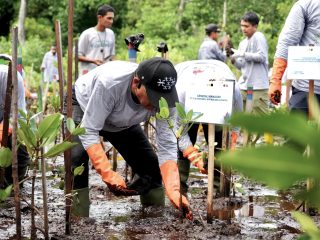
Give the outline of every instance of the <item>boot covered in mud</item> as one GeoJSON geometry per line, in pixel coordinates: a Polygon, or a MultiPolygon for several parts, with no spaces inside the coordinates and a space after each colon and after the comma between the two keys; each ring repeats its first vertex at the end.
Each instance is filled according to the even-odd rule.
{"type": "Polygon", "coordinates": [[[192,220],[193,218],[192,211],[190,210],[189,203],[185,196],[183,196],[180,192],[180,180],[178,167],[176,162],[172,160],[167,160],[167,161],[163,163],[160,167],[161,172],[163,181],[166,191],[166,193],[169,199],[175,208],[180,209],[182,209],[183,214],[187,219],[192,220]]]}
{"type": "Polygon", "coordinates": [[[133,178],[127,185],[127,186],[129,190],[133,190],[139,193],[140,197],[141,204],[146,207],[149,206],[164,206],[165,201],[164,190],[162,186],[157,186],[153,181],[151,176],[146,175],[141,177],[136,173],[135,173],[133,178]]]}
{"type": "Polygon", "coordinates": [[[89,217],[90,202],[89,197],[89,189],[87,186],[86,188],[76,189],[72,191],[72,204],[71,213],[73,216],[80,217],[89,217]]]}
{"type": "Polygon", "coordinates": [[[162,187],[152,188],[148,193],[141,195],[140,196],[140,201],[142,205],[146,207],[151,206],[163,206],[165,205],[165,201],[164,188],[162,187]]]}
{"type": "Polygon", "coordinates": [[[190,167],[190,163],[188,159],[182,158],[180,159],[178,159],[178,166],[180,178],[181,189],[181,193],[185,196],[187,196],[188,189],[188,185],[187,183],[189,176],[190,167]]]}

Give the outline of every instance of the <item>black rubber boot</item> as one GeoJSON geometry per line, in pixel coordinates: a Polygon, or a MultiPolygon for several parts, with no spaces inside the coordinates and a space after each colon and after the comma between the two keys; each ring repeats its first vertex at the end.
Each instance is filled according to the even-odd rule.
{"type": "Polygon", "coordinates": [[[72,202],[71,213],[73,216],[82,217],[89,217],[90,202],[89,197],[89,189],[87,186],[86,188],[76,189],[72,191],[72,202]]]}
{"type": "Polygon", "coordinates": [[[140,196],[140,200],[142,205],[146,207],[149,206],[164,206],[165,204],[165,199],[164,188],[162,187],[152,188],[148,193],[141,195],[140,196]]]}
{"type": "Polygon", "coordinates": [[[189,176],[190,167],[190,163],[188,159],[184,158],[180,159],[178,159],[178,166],[180,178],[180,183],[181,193],[185,196],[187,196],[188,189],[188,185],[187,183],[189,176]]]}

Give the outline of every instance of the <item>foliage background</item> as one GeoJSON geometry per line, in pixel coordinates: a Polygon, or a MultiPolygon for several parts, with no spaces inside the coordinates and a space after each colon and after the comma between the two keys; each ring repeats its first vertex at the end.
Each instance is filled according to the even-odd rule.
{"type": "MultiPolygon", "coordinates": [[[[123,39],[131,34],[144,33],[145,39],[140,48],[141,52],[138,56],[138,62],[146,58],[161,55],[156,50],[156,45],[163,40],[169,45],[169,58],[175,63],[190,60],[197,59],[197,51],[204,37],[204,27],[209,23],[216,23],[223,27],[223,8],[224,0],[165,0],[161,1],[141,0],[109,0],[102,2],[98,0],[75,1],[74,12],[74,38],[78,38],[82,31],[96,24],[96,8],[103,3],[111,4],[116,11],[113,29],[116,35],[116,44],[117,60],[127,60],[127,47],[123,39]]],[[[31,81],[31,85],[37,85],[41,77],[40,70],[41,62],[45,52],[49,51],[51,43],[55,40],[54,25],[55,20],[59,20],[61,24],[63,47],[63,55],[67,54],[68,0],[27,0],[27,16],[25,24],[26,32],[26,42],[22,49],[23,63],[27,78],[31,81]]],[[[295,0],[271,0],[267,1],[253,0],[227,0],[227,12],[226,25],[223,30],[230,36],[235,48],[243,37],[239,25],[241,17],[246,11],[256,11],[261,18],[258,30],[264,33],[269,45],[269,64],[272,65],[277,39],[289,11],[295,0]]],[[[11,53],[11,37],[10,29],[17,24],[20,4],[20,0],[0,0],[0,20],[1,24],[0,37],[0,53],[11,53]]],[[[66,70],[66,56],[64,62],[66,70]]]]}

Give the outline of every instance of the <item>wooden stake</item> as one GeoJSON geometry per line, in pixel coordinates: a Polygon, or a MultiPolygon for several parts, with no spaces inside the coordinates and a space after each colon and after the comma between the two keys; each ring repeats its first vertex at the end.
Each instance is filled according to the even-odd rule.
{"type": "MultiPolygon", "coordinates": [[[[73,75],[72,74],[73,52],[73,24],[74,4],[74,0],[69,0],[68,15],[68,70],[67,93],[67,117],[72,119],[72,79],[73,75]]],[[[71,159],[71,149],[65,151],[64,155],[65,173],[65,194],[70,196],[72,188],[72,173],[71,164],[72,166],[71,159]]],[[[66,219],[65,232],[68,236],[71,232],[71,224],[70,220],[71,206],[71,200],[68,196],[66,199],[66,219]]],[[[72,137],[69,131],[67,129],[66,137],[72,141],[72,137]]]]}
{"type": "MultiPolygon", "coordinates": [[[[62,52],[61,33],[60,22],[61,21],[57,20],[55,22],[56,41],[57,56],[58,64],[59,83],[59,87],[60,103],[60,111],[62,115],[64,112],[64,103],[63,105],[64,97],[64,76],[63,69],[62,52]]],[[[64,139],[64,127],[62,127],[62,133],[64,139]]]]}
{"type": "MultiPolygon", "coordinates": [[[[230,185],[231,173],[230,168],[225,167],[221,162],[220,184],[220,191],[221,197],[225,197],[229,196],[230,192],[230,185]]],[[[222,143],[222,151],[226,151],[227,149],[228,130],[228,126],[224,125],[223,124],[222,143]]]]}
{"type": "Polygon", "coordinates": [[[76,39],[75,42],[75,57],[74,55],[75,63],[75,82],[78,78],[79,74],[78,75],[79,71],[79,66],[78,51],[78,39],[76,39]]]}
{"type": "Polygon", "coordinates": [[[209,147],[208,152],[208,184],[207,203],[207,221],[208,223],[212,223],[213,213],[213,199],[214,181],[214,156],[215,150],[214,152],[215,142],[215,134],[214,136],[215,130],[215,125],[213,124],[208,124],[208,142],[209,147]]]}
{"type": "MultiPolygon", "coordinates": [[[[310,109],[310,107],[315,100],[314,91],[314,80],[309,80],[309,84],[308,101],[308,115],[309,119],[312,119],[312,113],[310,109]]],[[[310,190],[314,185],[314,179],[307,178],[307,191],[311,191],[310,190]]],[[[304,204],[306,205],[304,209],[306,209],[309,213],[310,206],[307,205],[309,204],[304,204]]],[[[308,146],[307,152],[307,156],[310,156],[310,147],[308,146]]]]}
{"type": "Polygon", "coordinates": [[[286,97],[285,102],[287,108],[289,105],[290,93],[292,84],[292,80],[289,80],[289,78],[286,82],[286,97]]]}
{"type": "MultiPolygon", "coordinates": [[[[247,89],[246,103],[245,110],[246,113],[251,113],[252,111],[253,105],[252,107],[253,103],[253,88],[252,86],[248,86],[247,89]]],[[[247,146],[249,142],[249,137],[250,137],[248,132],[246,131],[244,131],[243,143],[243,147],[247,146]]]]}
{"type": "Polygon", "coordinates": [[[18,90],[17,67],[17,57],[18,35],[18,28],[14,26],[12,34],[13,38],[12,39],[12,72],[7,74],[12,74],[12,83],[13,87],[12,98],[13,109],[12,118],[12,157],[13,155],[12,162],[12,174],[14,189],[14,196],[16,216],[16,229],[17,239],[21,239],[21,219],[20,198],[20,194],[18,174],[18,166],[17,151],[18,147],[17,142],[17,135],[18,101],[18,90]]]}

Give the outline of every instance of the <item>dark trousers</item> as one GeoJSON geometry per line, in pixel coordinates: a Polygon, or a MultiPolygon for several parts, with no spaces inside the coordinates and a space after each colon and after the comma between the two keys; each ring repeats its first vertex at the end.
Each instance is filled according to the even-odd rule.
{"type": "MultiPolygon", "coordinates": [[[[190,165],[190,163],[188,159],[183,157],[183,155],[181,151],[179,151],[179,157],[178,162],[180,177],[181,188],[183,193],[187,193],[188,189],[187,181],[189,177],[190,165]]],[[[192,126],[188,132],[189,137],[191,142],[193,145],[196,143],[198,131],[200,124],[196,123],[192,125],[192,126]]],[[[215,155],[220,152],[220,151],[222,144],[222,129],[216,128],[215,131],[215,140],[217,144],[215,151],[215,155]]],[[[208,124],[202,123],[202,126],[206,142],[208,143],[208,124]]],[[[214,175],[215,179],[219,180],[220,179],[220,175],[219,166],[215,166],[215,169],[219,169],[217,170],[219,171],[215,170],[214,175]]],[[[206,161],[204,162],[205,166],[203,167],[207,168],[208,163],[206,161]]]]}
{"type": "MultiPolygon", "coordinates": [[[[127,129],[118,132],[100,131],[99,135],[112,144],[117,150],[132,169],[135,174],[141,179],[139,182],[145,186],[140,186],[136,185],[133,189],[137,188],[141,194],[147,192],[151,189],[162,186],[162,180],[157,156],[152,147],[148,139],[144,133],[140,125],[134,125],[127,129]]],[[[78,189],[88,187],[88,176],[89,172],[88,161],[89,158],[78,137],[74,137],[73,141],[80,143],[71,149],[72,164],[74,168],[83,164],[85,170],[82,175],[74,177],[74,189],[78,189]]],[[[83,113],[74,96],[73,103],[73,113],[74,121],[78,122],[80,117],[83,113]]]]}
{"type": "MultiPolygon", "coordinates": [[[[309,114],[308,99],[308,92],[301,91],[296,88],[292,86],[292,94],[289,101],[289,108],[291,112],[299,112],[304,114],[307,122],[307,119],[309,114]]],[[[302,153],[305,151],[306,145],[302,145],[293,141],[294,140],[288,139],[287,140],[285,144],[287,145],[295,148],[302,153]]],[[[315,100],[317,100],[320,104],[320,96],[319,94],[315,94],[315,100]]]]}
{"type": "MultiPolygon", "coordinates": [[[[306,92],[299,90],[296,88],[292,86],[292,94],[289,101],[289,109],[292,111],[298,111],[304,113],[307,117],[309,113],[308,102],[308,92],[306,92]]],[[[319,94],[315,94],[315,98],[319,103],[320,101],[320,96],[319,94]]]]}

